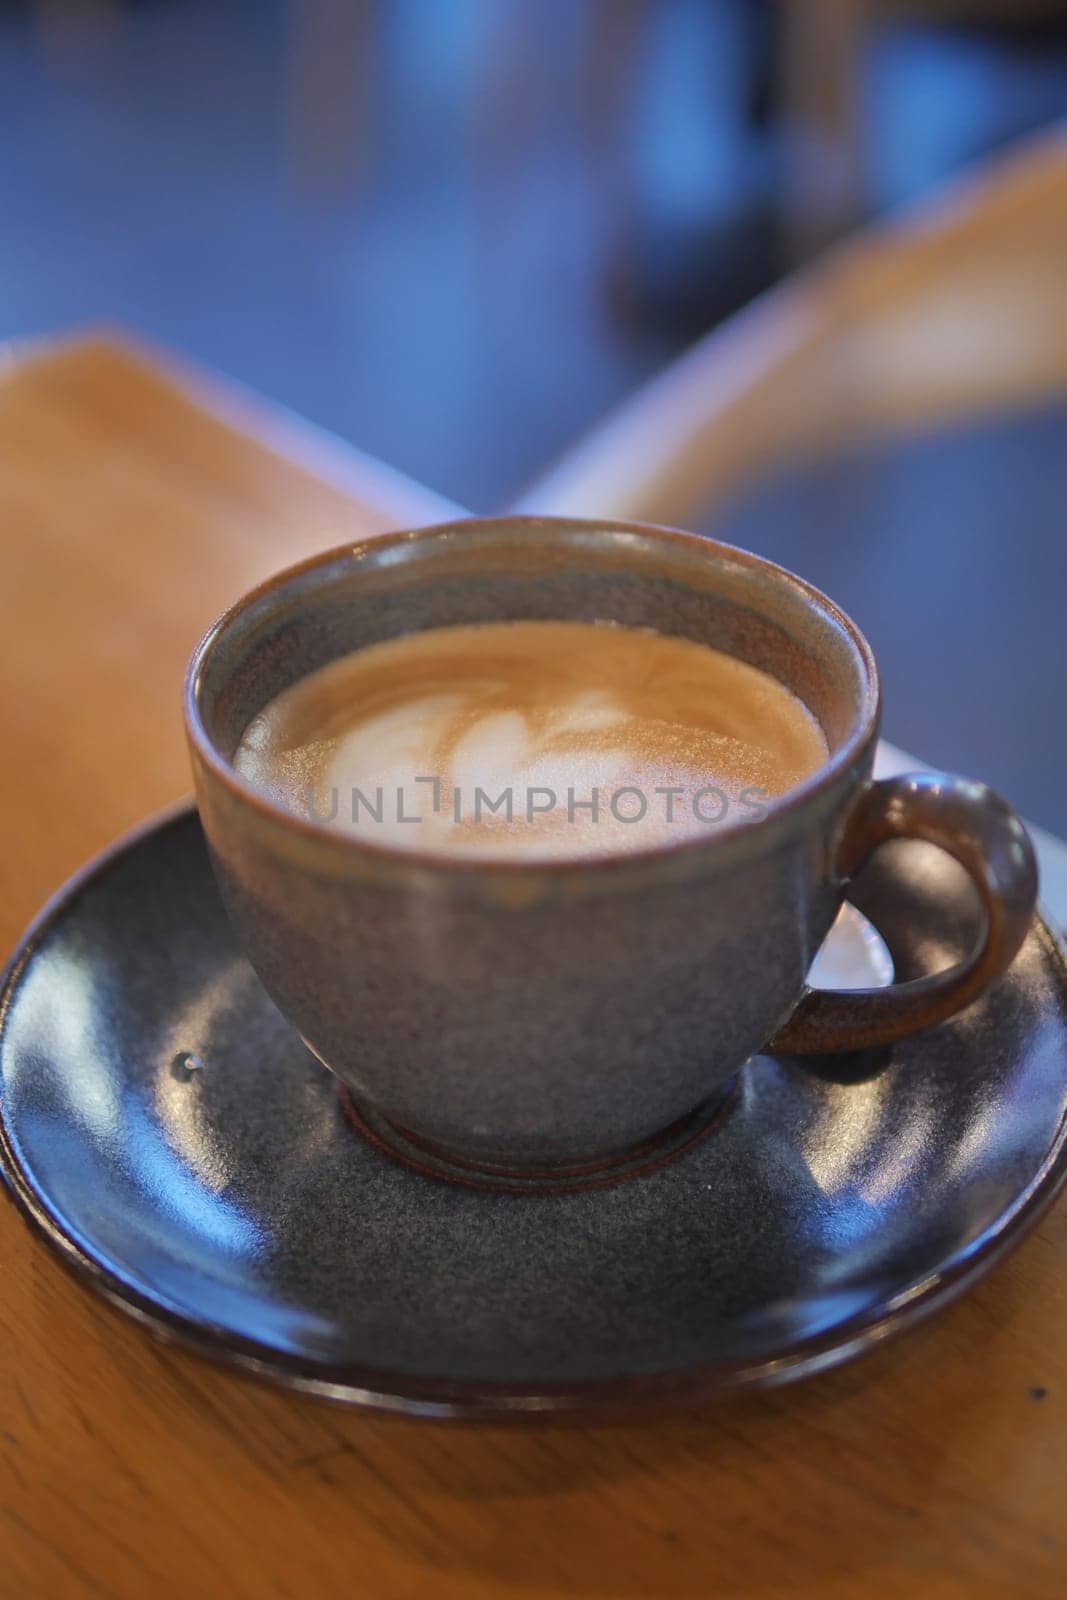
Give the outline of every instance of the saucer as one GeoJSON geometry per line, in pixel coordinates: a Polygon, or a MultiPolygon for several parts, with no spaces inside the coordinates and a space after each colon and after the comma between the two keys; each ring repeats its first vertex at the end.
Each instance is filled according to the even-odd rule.
{"type": "MultiPolygon", "coordinates": [[[[1064,1178],[1067,1098],[1067,972],[1058,938],[1039,921],[1009,974],[958,1019],[875,1056],[796,1061],[757,1057],[741,1072],[709,1135],[651,1171],[589,1192],[485,1193],[413,1171],[353,1129],[330,1076],[290,1031],[239,952],[217,894],[196,814],[184,810],[118,843],[49,905],[10,963],[0,1002],[0,1155],[10,1191],[32,1224],[82,1278],[163,1336],[302,1390],[378,1409],[438,1416],[522,1414],[631,1407],[741,1386],[777,1382],[840,1362],[955,1296],[1019,1239],[1064,1178]]],[[[969,946],[978,916],[973,893],[955,864],[923,844],[887,846],[857,884],[854,899],[882,934],[902,979],[935,969],[969,946]]]]}

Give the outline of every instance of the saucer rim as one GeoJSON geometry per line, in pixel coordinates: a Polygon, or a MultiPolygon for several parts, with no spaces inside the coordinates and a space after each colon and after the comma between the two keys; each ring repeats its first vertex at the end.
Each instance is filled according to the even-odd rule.
{"type": "MultiPolygon", "coordinates": [[[[1067,1113],[1062,1117],[1043,1161],[1014,1199],[978,1237],[935,1272],[900,1288],[885,1306],[844,1319],[830,1331],[796,1342],[781,1352],[665,1372],[567,1384],[530,1386],[414,1377],[344,1364],[318,1363],[270,1347],[145,1293],[116,1268],[104,1265],[56,1215],[21,1164],[6,1117],[4,1085],[0,1077],[0,1179],[18,1214],[80,1283],[164,1342],[212,1361],[217,1366],[323,1400],[373,1413],[427,1420],[515,1420],[620,1416],[701,1401],[732,1391],[773,1387],[840,1366],[919,1322],[964,1294],[1020,1242],[1054,1202],[1067,1180],[1067,1113]]],[[[125,854],[165,828],[196,819],[196,805],[184,798],[126,830],[73,874],[52,894],[21,936],[0,973],[0,1042],[17,985],[45,936],[76,898],[125,854]]],[[[1067,944],[1040,904],[1027,938],[1037,938],[1059,972],[1067,1005],[1067,944]]]]}

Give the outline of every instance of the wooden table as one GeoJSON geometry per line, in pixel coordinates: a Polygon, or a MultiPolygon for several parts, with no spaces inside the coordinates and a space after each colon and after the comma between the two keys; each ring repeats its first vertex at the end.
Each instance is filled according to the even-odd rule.
{"type": "MultiPolygon", "coordinates": [[[[776,1393],[734,1399],[687,1414],[593,1427],[463,1427],[372,1419],[261,1386],[158,1344],[73,1282],[6,1205],[0,1211],[0,1595],[62,1600],[69,1596],[376,1597],[566,1596],[899,1597],[1062,1596],[1067,1578],[1061,1495],[1067,1463],[1067,1208],[1055,1208],[1020,1250],[963,1302],[852,1367],[776,1393]]],[[[44,352],[13,352],[0,374],[0,624],[6,849],[1,859],[0,944],[9,948],[43,898],[116,832],[187,789],[177,698],[184,660],[197,634],[224,603],[269,569],[358,531],[442,515],[442,502],[290,421],[196,382],[192,399],[158,365],[109,342],[91,341],[44,352]]]]}

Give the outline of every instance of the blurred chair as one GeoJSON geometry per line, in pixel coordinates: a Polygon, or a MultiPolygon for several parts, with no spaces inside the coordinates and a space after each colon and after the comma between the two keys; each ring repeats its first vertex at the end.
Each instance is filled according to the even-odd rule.
{"type": "Polygon", "coordinates": [[[800,262],[855,228],[870,210],[868,127],[864,80],[869,48],[886,25],[901,22],[926,28],[961,27],[986,31],[1032,29],[1064,22],[1064,0],[806,0],[780,7],[781,49],[781,99],[788,135],[785,147],[785,229],[794,262],[800,262]]]}
{"type": "Polygon", "coordinates": [[[1059,128],[976,171],[900,219],[878,226],[835,250],[719,327],[607,419],[520,498],[521,509],[687,522],[701,519],[746,483],[786,463],[831,453],[847,444],[884,433],[908,433],[972,416],[1022,407],[1067,391],[1067,131],[1059,128]]]}

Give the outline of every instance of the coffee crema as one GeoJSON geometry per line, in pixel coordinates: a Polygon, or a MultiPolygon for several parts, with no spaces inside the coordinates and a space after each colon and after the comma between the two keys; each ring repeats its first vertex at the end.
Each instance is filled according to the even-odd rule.
{"type": "Polygon", "coordinates": [[[717,825],[760,817],[769,802],[806,778],[828,758],[826,739],[810,710],[777,679],[744,662],[696,641],[605,622],[507,621],[430,629],[365,647],[312,672],[278,695],[247,727],[234,757],[235,769],[256,788],[299,815],[311,816],[383,845],[455,855],[545,859],[647,849],[708,835],[717,825]]]}

